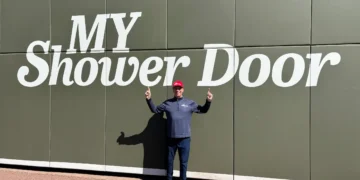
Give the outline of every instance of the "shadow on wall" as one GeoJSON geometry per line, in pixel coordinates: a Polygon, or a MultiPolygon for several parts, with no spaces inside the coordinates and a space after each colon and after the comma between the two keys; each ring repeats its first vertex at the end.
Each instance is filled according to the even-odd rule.
{"type": "MultiPolygon", "coordinates": [[[[138,134],[127,137],[126,138],[124,132],[121,132],[121,135],[118,137],[117,142],[120,145],[134,145],[143,144],[144,153],[143,160],[143,168],[157,169],[166,169],[166,124],[166,120],[162,114],[154,114],[149,120],[147,125],[145,129],[138,134]]],[[[151,174],[154,172],[145,172],[148,170],[144,169],[143,174],[151,174]]],[[[145,179],[151,179],[150,177],[145,179]]]]}

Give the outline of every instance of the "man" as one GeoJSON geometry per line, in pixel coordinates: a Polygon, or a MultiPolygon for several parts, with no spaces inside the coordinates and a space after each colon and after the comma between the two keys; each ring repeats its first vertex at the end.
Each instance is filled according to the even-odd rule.
{"type": "Polygon", "coordinates": [[[171,98],[166,100],[158,106],[155,106],[153,102],[152,102],[150,89],[149,86],[145,94],[146,100],[151,112],[156,113],[161,113],[165,112],[167,117],[167,148],[168,152],[167,157],[167,179],[172,180],[173,172],[173,163],[175,154],[177,150],[179,151],[180,163],[180,180],[186,180],[186,174],[188,161],[189,157],[191,136],[191,121],[193,113],[205,113],[209,110],[210,106],[213,96],[210,91],[210,89],[208,89],[206,102],[204,106],[201,106],[192,100],[188,99],[183,96],[184,88],[183,83],[179,80],[174,82],[172,87],[174,96],[171,98]]]}

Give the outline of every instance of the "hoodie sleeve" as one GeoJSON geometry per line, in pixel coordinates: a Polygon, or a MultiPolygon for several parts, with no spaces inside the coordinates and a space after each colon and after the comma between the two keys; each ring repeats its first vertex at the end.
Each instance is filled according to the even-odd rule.
{"type": "Polygon", "coordinates": [[[163,103],[162,103],[158,106],[157,106],[153,103],[152,99],[146,99],[147,104],[149,108],[152,113],[156,113],[159,114],[164,112],[165,110],[166,109],[164,101],[163,103]]]}
{"type": "Polygon", "coordinates": [[[207,113],[210,108],[211,102],[206,100],[205,104],[203,106],[199,105],[195,102],[193,101],[191,104],[192,110],[195,114],[196,113],[200,114],[207,113]]]}

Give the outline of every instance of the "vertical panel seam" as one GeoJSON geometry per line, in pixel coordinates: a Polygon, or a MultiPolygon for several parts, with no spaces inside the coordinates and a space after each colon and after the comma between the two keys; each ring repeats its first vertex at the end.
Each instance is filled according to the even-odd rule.
{"type": "MultiPolygon", "coordinates": [[[[49,164],[51,161],[51,132],[52,108],[52,88],[50,85],[49,90],[50,91],[49,94],[49,127],[49,164]]],[[[50,30],[49,34],[50,44],[51,46],[52,38],[52,12],[51,5],[52,0],[49,0],[49,32],[50,30]]],[[[49,57],[50,65],[52,65],[51,49],[50,48],[49,57]]]]}
{"type": "MultiPolygon", "coordinates": [[[[312,115],[311,110],[312,106],[311,105],[311,86],[309,86],[309,179],[311,180],[312,178],[312,167],[311,152],[312,154],[311,148],[312,150],[311,145],[312,144],[311,137],[312,133],[311,132],[311,126],[312,118],[311,120],[312,115]]],[[[313,14],[312,16],[313,10],[313,0],[310,0],[310,35],[310,55],[312,52],[312,36],[313,14]]],[[[312,60],[310,57],[310,68],[311,66],[312,60]]],[[[311,67],[309,71],[310,77],[311,77],[311,67]]],[[[311,83],[311,78],[310,79],[310,85],[311,83]]]]}
{"type": "Polygon", "coordinates": [[[1,47],[2,43],[2,35],[1,37],[2,31],[1,29],[2,25],[2,19],[3,17],[2,10],[1,10],[3,5],[2,0],[0,0],[0,53],[2,49],[2,45],[1,47]]]}
{"type": "MultiPolygon", "coordinates": [[[[311,137],[312,133],[311,132],[311,126],[312,118],[311,120],[312,115],[311,110],[312,109],[311,102],[311,86],[309,86],[309,179],[311,180],[312,178],[312,167],[311,152],[312,154],[311,148],[312,150],[311,145],[312,144],[311,137]]],[[[310,54],[312,53],[312,27],[313,21],[312,23],[313,17],[312,18],[313,8],[313,0],[310,0],[310,35],[310,54]]],[[[310,66],[309,70],[310,78],[311,76],[311,66],[312,60],[310,55],[310,66]]],[[[310,85],[311,83],[311,78],[310,79],[310,85]]]]}
{"type": "MultiPolygon", "coordinates": [[[[233,102],[233,116],[232,120],[233,126],[232,131],[233,129],[233,144],[232,151],[233,159],[232,163],[233,169],[232,167],[233,175],[233,180],[235,180],[235,79],[237,78],[233,78],[233,86],[232,90],[233,102]]],[[[236,0],[234,0],[234,19],[233,26],[234,24],[233,31],[233,47],[234,45],[233,51],[234,49],[233,56],[234,56],[233,59],[235,61],[236,45],[235,47],[236,39],[236,0]]],[[[235,73],[236,70],[234,66],[233,68],[235,73]]],[[[233,63],[235,64],[235,62],[233,63]]]]}
{"type": "MultiPolygon", "coordinates": [[[[165,150],[165,154],[167,158],[167,152],[168,154],[167,149],[167,124],[168,120],[167,122],[168,117],[166,115],[166,120],[164,117],[165,113],[162,114],[163,119],[165,119],[164,127],[165,129],[164,138],[165,146],[163,147],[165,150]]],[[[165,95],[166,94],[165,100],[169,98],[169,86],[165,86],[166,91],[165,95]]],[[[168,82],[168,80],[166,74],[165,77],[164,79],[167,84],[168,82]]],[[[169,53],[168,49],[167,51],[166,49],[166,57],[168,57],[169,53]]],[[[165,164],[167,164],[166,158],[164,161],[165,164]]],[[[164,72],[166,73],[166,71],[164,72]]],[[[166,1],[167,3],[167,0],[166,1]]],[[[174,75],[175,77],[175,74],[174,75]]]]}
{"type": "Polygon", "coordinates": [[[168,0],[166,0],[166,33],[165,37],[166,45],[166,50],[168,50],[168,25],[169,27],[168,22],[168,0]]]}
{"type": "MultiPolygon", "coordinates": [[[[105,90],[104,97],[104,128],[103,126],[104,130],[104,168],[106,165],[106,130],[107,114],[107,88],[105,85],[104,92],[105,90]]],[[[107,34],[108,36],[107,31],[109,29],[105,27],[105,52],[104,54],[106,58],[107,56],[107,50],[106,52],[107,46],[107,34]]],[[[105,0],[105,15],[107,12],[107,0],[105,0]]],[[[107,61],[104,61],[106,62],[102,65],[106,66],[107,65],[106,63],[107,61]]],[[[105,71],[107,74],[107,70],[105,67],[105,71]]],[[[105,170],[106,172],[106,169],[105,170]]]]}

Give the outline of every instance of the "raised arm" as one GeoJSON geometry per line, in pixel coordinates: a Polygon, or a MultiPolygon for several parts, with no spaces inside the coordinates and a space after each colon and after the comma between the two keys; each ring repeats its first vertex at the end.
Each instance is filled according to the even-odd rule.
{"type": "Polygon", "coordinates": [[[209,87],[207,94],[207,98],[205,104],[203,106],[196,104],[198,103],[193,102],[192,104],[193,112],[196,113],[202,114],[203,113],[207,113],[210,108],[211,103],[213,96],[211,92],[210,93],[210,89],[209,87]]]}
{"type": "Polygon", "coordinates": [[[158,106],[156,106],[153,102],[151,98],[151,92],[149,86],[147,90],[145,93],[146,101],[149,108],[151,112],[156,113],[163,113],[165,110],[165,106],[164,102],[158,106]]]}
{"type": "Polygon", "coordinates": [[[203,106],[196,104],[198,103],[193,102],[192,105],[193,112],[196,113],[200,114],[207,113],[210,108],[211,102],[211,101],[206,100],[205,104],[203,106]]]}
{"type": "Polygon", "coordinates": [[[156,106],[153,102],[151,98],[150,99],[146,99],[147,104],[149,108],[152,113],[157,113],[159,114],[164,112],[165,110],[165,106],[164,102],[162,103],[158,106],[156,106]]]}

